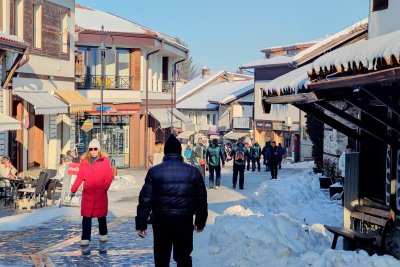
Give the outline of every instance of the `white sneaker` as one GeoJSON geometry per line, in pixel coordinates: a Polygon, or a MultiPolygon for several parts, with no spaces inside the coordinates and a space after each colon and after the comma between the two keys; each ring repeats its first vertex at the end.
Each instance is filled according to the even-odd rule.
{"type": "Polygon", "coordinates": [[[107,235],[100,235],[100,239],[99,237],[100,241],[101,242],[107,242],[108,240],[108,239],[107,235]]]}
{"type": "Polygon", "coordinates": [[[88,246],[89,244],[89,240],[81,240],[80,243],[81,246],[88,246]]]}
{"type": "Polygon", "coordinates": [[[220,187],[218,186],[216,186],[216,190],[220,190],[220,187]]]}

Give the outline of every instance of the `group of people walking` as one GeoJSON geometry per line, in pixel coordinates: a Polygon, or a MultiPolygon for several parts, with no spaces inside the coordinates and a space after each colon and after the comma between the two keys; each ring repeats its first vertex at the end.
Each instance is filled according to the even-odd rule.
{"type": "MultiPolygon", "coordinates": [[[[208,214],[207,192],[205,182],[206,167],[209,172],[209,189],[219,189],[221,181],[221,167],[225,166],[226,161],[233,160],[233,170],[232,183],[234,188],[244,189],[244,173],[246,169],[250,171],[250,161],[252,171],[261,171],[260,162],[263,156],[265,166],[270,166],[272,179],[277,179],[277,171],[284,153],[275,142],[267,143],[263,150],[256,141],[253,146],[246,146],[240,138],[228,153],[215,139],[206,148],[201,139],[191,148],[190,155],[185,148],[183,159],[181,142],[172,134],[165,143],[163,163],[154,166],[147,173],[144,184],[139,195],[139,203],[137,207],[136,230],[141,238],[147,237],[147,226],[151,214],[153,227],[154,245],[154,258],[156,266],[169,266],[170,258],[173,250],[173,259],[177,262],[177,266],[192,266],[191,253],[193,249],[193,230],[199,233],[204,230],[208,214]]],[[[81,246],[89,245],[91,238],[92,219],[97,218],[99,225],[100,242],[107,242],[107,226],[108,200],[107,193],[113,180],[113,174],[110,162],[102,150],[99,142],[94,139],[89,144],[87,152],[82,156],[77,177],[71,189],[72,197],[83,183],[81,207],[82,225],[82,231],[81,246]]]]}

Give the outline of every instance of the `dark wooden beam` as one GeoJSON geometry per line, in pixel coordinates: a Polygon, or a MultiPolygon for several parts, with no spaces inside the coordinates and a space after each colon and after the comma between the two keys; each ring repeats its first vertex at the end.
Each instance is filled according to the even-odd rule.
{"type": "Polygon", "coordinates": [[[398,124],[394,122],[389,118],[384,116],[381,115],[383,114],[376,114],[376,111],[373,110],[370,105],[351,96],[347,96],[344,100],[367,114],[379,122],[384,124],[388,127],[392,128],[396,132],[400,133],[400,129],[399,124],[398,124]]]}
{"type": "Polygon", "coordinates": [[[361,136],[355,130],[332,118],[328,116],[322,111],[317,108],[315,104],[294,104],[294,106],[295,106],[306,113],[311,115],[321,122],[326,124],[344,134],[349,137],[357,140],[361,140],[361,136]]]}
{"type": "Polygon", "coordinates": [[[359,75],[333,79],[309,84],[308,88],[312,90],[324,90],[329,89],[344,88],[348,87],[353,88],[360,86],[364,86],[382,83],[385,82],[390,82],[400,80],[400,67],[397,67],[388,69],[359,75]]]}
{"type": "Polygon", "coordinates": [[[381,89],[380,95],[368,89],[364,88],[363,88],[360,90],[372,98],[383,104],[385,106],[398,116],[400,116],[400,111],[399,107],[394,107],[396,106],[392,104],[394,103],[390,103],[390,101],[383,96],[382,95],[385,91],[386,90],[382,91],[381,89]]]}
{"type": "Polygon", "coordinates": [[[328,103],[324,101],[321,101],[316,103],[319,106],[331,112],[340,117],[353,124],[364,131],[369,134],[373,137],[386,143],[391,143],[391,141],[386,132],[384,133],[378,133],[375,128],[371,126],[366,124],[360,120],[347,113],[328,103]]]}

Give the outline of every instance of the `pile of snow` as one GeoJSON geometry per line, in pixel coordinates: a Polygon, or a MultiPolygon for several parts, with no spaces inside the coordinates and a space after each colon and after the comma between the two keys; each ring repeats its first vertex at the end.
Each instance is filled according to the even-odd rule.
{"type": "Polygon", "coordinates": [[[77,217],[80,216],[80,209],[75,208],[63,207],[62,208],[56,207],[47,207],[40,209],[34,210],[30,213],[26,213],[0,218],[0,231],[15,231],[21,229],[21,228],[36,227],[43,224],[48,221],[55,219],[59,217],[69,216],[73,216],[77,217]]]}
{"type": "Polygon", "coordinates": [[[131,175],[125,175],[123,176],[116,176],[113,181],[111,185],[109,190],[112,191],[123,191],[130,190],[134,188],[136,184],[135,180],[135,176],[131,175]]]}
{"type": "Polygon", "coordinates": [[[297,164],[286,164],[285,167],[292,167],[297,171],[286,172],[292,175],[279,175],[277,180],[270,180],[262,183],[253,195],[234,204],[239,204],[226,209],[221,216],[217,217],[214,225],[208,226],[205,232],[195,236],[195,249],[192,255],[195,261],[199,258],[199,266],[394,266],[400,262],[390,256],[377,256],[369,257],[365,251],[353,252],[330,249],[332,238],[325,230],[322,224],[343,225],[343,209],[340,201],[331,201],[327,193],[320,189],[318,177],[310,171],[314,165],[312,162],[297,164]]]}

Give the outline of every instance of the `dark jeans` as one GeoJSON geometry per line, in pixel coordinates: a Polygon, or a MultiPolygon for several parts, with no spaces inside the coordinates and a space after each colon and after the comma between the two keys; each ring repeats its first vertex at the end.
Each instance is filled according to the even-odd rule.
{"type": "Polygon", "coordinates": [[[233,187],[236,188],[237,181],[238,175],[239,173],[239,188],[242,189],[243,189],[244,183],[244,177],[245,165],[238,165],[234,164],[233,169],[233,187]]]}
{"type": "Polygon", "coordinates": [[[156,218],[153,225],[154,245],[154,252],[155,266],[160,267],[169,266],[172,248],[173,248],[173,258],[176,262],[178,267],[188,267],[192,266],[192,259],[190,255],[193,249],[193,231],[194,229],[192,217],[164,217],[162,218],[156,218]]]}
{"type": "Polygon", "coordinates": [[[214,172],[215,170],[216,178],[216,186],[220,187],[221,173],[221,167],[220,165],[216,166],[209,165],[209,188],[214,188],[214,172]]]}
{"type": "Polygon", "coordinates": [[[52,191],[54,191],[57,186],[57,185],[62,186],[62,184],[59,180],[55,179],[53,179],[49,181],[47,185],[47,197],[48,199],[52,199],[53,193],[52,195],[52,191]]]}
{"type": "Polygon", "coordinates": [[[205,179],[205,165],[195,165],[199,170],[203,178],[204,181],[205,179]]]}
{"type": "Polygon", "coordinates": [[[251,170],[250,169],[250,165],[251,159],[249,156],[247,159],[246,157],[247,167],[247,171],[251,170]]]}
{"type": "Polygon", "coordinates": [[[275,178],[276,180],[278,173],[278,163],[273,163],[275,164],[270,164],[271,170],[271,174],[273,180],[275,178]]]}
{"type": "Polygon", "coordinates": [[[260,158],[253,158],[252,161],[252,170],[255,171],[256,169],[256,165],[257,163],[257,168],[259,172],[260,170],[260,158]]]}
{"type": "Polygon", "coordinates": [[[279,165],[279,169],[281,169],[282,158],[281,160],[280,158],[279,162],[278,167],[279,165]]]}
{"type": "MultiPolygon", "coordinates": [[[[83,217],[82,222],[82,240],[91,240],[91,234],[92,222],[92,218],[90,217],[83,217]]],[[[99,229],[99,234],[102,235],[107,235],[108,231],[107,228],[107,224],[106,217],[98,217],[99,229]]]]}

